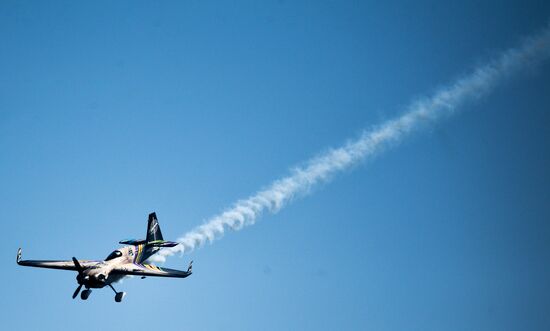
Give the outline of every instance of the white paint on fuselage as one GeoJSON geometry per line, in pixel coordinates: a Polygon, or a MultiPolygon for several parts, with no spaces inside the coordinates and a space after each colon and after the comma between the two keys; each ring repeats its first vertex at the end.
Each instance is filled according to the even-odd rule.
{"type": "Polygon", "coordinates": [[[125,246],[116,250],[121,251],[122,255],[107,261],[102,261],[97,264],[90,267],[83,271],[84,276],[89,276],[90,282],[89,287],[94,288],[101,288],[110,284],[117,282],[126,276],[123,275],[110,274],[112,270],[118,266],[129,263],[133,263],[136,254],[137,254],[135,246],[125,246]],[[98,281],[101,277],[100,274],[105,276],[105,281],[98,281]]]}

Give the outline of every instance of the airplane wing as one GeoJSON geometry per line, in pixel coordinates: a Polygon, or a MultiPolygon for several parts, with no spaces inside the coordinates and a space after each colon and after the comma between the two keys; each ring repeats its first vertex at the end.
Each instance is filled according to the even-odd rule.
{"type": "Polygon", "coordinates": [[[127,275],[147,276],[164,277],[168,277],[183,278],[187,277],[192,274],[192,262],[191,260],[187,271],[176,270],[167,268],[162,268],[154,265],[146,264],[126,263],[114,268],[110,273],[112,274],[127,275]]]}
{"type": "MultiPolygon", "coordinates": [[[[19,248],[17,255],[17,264],[24,266],[28,266],[35,267],[55,269],[72,270],[77,271],[75,264],[72,260],[21,260],[21,248],[19,248]]],[[[98,261],[84,260],[77,260],[83,268],[88,268],[99,263],[98,261]]]]}

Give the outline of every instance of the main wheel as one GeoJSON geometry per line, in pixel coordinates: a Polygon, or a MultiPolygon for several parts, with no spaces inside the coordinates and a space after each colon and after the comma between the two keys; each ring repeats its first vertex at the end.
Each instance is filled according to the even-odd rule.
{"type": "Polygon", "coordinates": [[[86,289],[81,292],[81,299],[83,300],[87,300],[90,295],[92,291],[90,289],[86,289]]]}
{"type": "Polygon", "coordinates": [[[117,302],[121,302],[124,297],[127,294],[124,292],[118,292],[115,296],[115,301],[117,302]]]}

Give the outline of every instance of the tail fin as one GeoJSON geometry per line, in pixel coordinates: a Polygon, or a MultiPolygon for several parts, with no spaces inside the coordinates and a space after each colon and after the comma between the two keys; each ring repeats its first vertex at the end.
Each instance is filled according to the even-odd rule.
{"type": "Polygon", "coordinates": [[[156,213],[152,212],[154,213],[149,214],[148,221],[148,226],[147,231],[146,242],[149,243],[157,241],[163,241],[163,237],[158,222],[156,215],[156,213]]]}

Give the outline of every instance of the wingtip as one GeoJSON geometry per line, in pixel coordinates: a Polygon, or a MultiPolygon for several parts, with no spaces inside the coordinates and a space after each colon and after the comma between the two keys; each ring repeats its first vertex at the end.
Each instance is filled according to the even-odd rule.
{"type": "Polygon", "coordinates": [[[187,271],[188,273],[192,273],[192,268],[193,260],[191,260],[188,267],[187,271]]]}
{"type": "Polygon", "coordinates": [[[19,264],[20,264],[22,252],[22,249],[20,248],[18,248],[16,261],[18,265],[19,264]]]}

